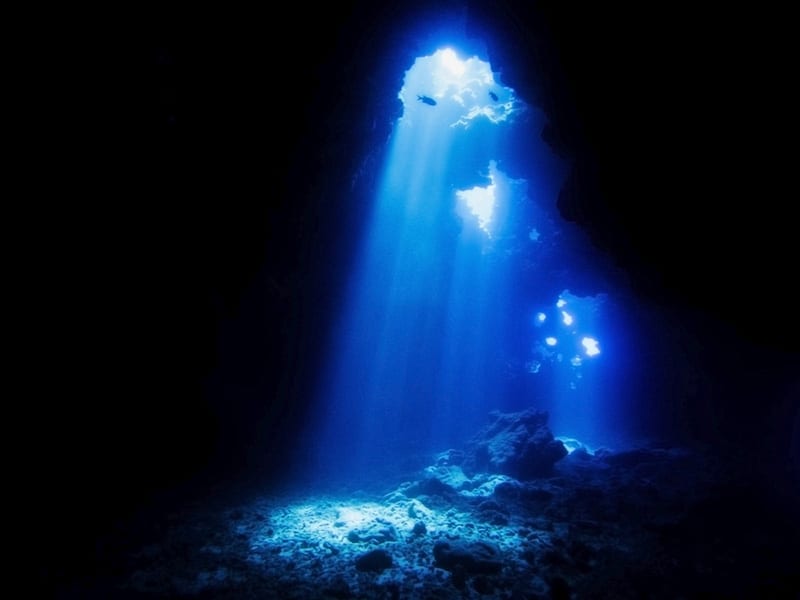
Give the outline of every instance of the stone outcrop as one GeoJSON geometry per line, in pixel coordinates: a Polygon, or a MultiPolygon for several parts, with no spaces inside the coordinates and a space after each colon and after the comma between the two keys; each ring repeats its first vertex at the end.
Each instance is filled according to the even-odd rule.
{"type": "Polygon", "coordinates": [[[464,462],[464,471],[468,473],[488,472],[507,475],[522,480],[548,476],[552,473],[553,465],[567,455],[567,449],[560,441],[556,440],[547,425],[549,414],[545,411],[530,409],[516,413],[502,413],[495,411],[490,414],[493,420],[485,429],[479,432],[469,445],[464,462]]]}

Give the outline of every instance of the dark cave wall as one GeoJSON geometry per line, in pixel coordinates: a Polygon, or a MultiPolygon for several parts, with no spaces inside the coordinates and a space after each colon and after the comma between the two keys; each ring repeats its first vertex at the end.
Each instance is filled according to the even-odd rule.
{"type": "Polygon", "coordinates": [[[601,253],[606,253],[625,274],[638,301],[646,304],[641,333],[669,342],[651,357],[657,368],[647,377],[660,383],[642,390],[652,398],[651,420],[660,421],[663,435],[690,440],[771,447],[782,461],[790,445],[789,424],[797,421],[798,355],[792,344],[799,329],[779,291],[775,303],[766,298],[783,287],[793,250],[784,194],[773,174],[779,159],[768,154],[770,126],[780,126],[780,113],[766,115],[774,108],[772,76],[780,77],[780,50],[773,42],[749,40],[740,32],[765,32],[777,27],[776,15],[698,10],[615,7],[568,2],[471,4],[470,14],[486,33],[489,58],[504,80],[545,111],[551,124],[542,134],[556,152],[570,160],[573,169],[559,195],[558,208],[565,219],[578,223],[601,253]],[[786,307],[778,322],[767,318],[768,306],[786,307]]]}

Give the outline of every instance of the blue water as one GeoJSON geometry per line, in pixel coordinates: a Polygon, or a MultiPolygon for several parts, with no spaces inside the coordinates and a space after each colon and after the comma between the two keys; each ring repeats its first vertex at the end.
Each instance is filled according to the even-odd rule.
{"type": "Polygon", "coordinates": [[[625,306],[615,285],[603,279],[603,259],[573,225],[561,218],[555,204],[569,167],[540,139],[545,120],[542,113],[522,99],[492,71],[490,63],[477,55],[460,55],[444,46],[409,66],[398,94],[404,108],[383,151],[377,188],[364,193],[365,227],[346,281],[346,299],[333,330],[315,402],[315,420],[307,423],[306,437],[320,475],[365,478],[397,473],[430,463],[431,453],[462,445],[486,423],[490,410],[517,411],[532,407],[549,411],[553,434],[577,439],[590,447],[618,444],[631,430],[625,414],[627,372],[632,351],[626,332],[625,306]]]}

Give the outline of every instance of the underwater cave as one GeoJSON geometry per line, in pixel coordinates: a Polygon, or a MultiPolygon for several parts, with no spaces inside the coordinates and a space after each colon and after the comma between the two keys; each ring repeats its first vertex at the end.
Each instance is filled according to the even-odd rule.
{"type": "MultiPolygon", "coordinates": [[[[103,152],[111,182],[102,197],[120,199],[91,260],[72,261],[89,275],[67,320],[75,338],[93,340],[89,354],[64,352],[62,386],[76,386],[78,401],[52,403],[44,428],[34,536],[53,545],[39,566],[37,584],[54,597],[195,598],[556,598],[797,597],[800,530],[800,357],[782,283],[794,255],[790,225],[769,193],[746,212],[731,200],[748,182],[722,178],[751,147],[743,137],[732,143],[713,107],[737,108],[706,76],[706,39],[684,13],[642,9],[636,28],[614,7],[452,0],[387,6],[351,1],[312,31],[306,7],[288,6],[277,32],[242,14],[194,14],[149,15],[137,41],[117,40],[136,65],[127,85],[137,90],[115,118],[118,152],[103,152]],[[51,484],[69,474],[69,491],[51,484]]],[[[738,42],[722,38],[717,45],[735,54],[738,42]]],[[[128,68],[111,58],[108,73],[128,68]]]]}

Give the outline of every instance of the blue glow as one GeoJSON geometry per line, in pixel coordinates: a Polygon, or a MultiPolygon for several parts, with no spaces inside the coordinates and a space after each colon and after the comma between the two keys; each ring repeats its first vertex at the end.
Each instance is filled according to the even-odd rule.
{"type": "Polygon", "coordinates": [[[499,83],[489,64],[477,56],[465,58],[449,46],[417,59],[405,74],[399,96],[404,107],[382,152],[382,168],[358,202],[369,208],[361,232],[346,232],[358,236],[338,318],[331,335],[318,390],[318,422],[308,423],[308,448],[325,474],[369,475],[403,462],[410,455],[459,447],[482,427],[490,410],[518,410],[533,406],[549,411],[553,433],[604,443],[609,407],[595,368],[607,369],[603,361],[583,361],[581,357],[599,354],[599,346],[587,346],[588,333],[608,339],[599,317],[605,294],[578,297],[559,286],[558,279],[571,274],[563,256],[573,256],[578,243],[560,224],[555,202],[567,168],[540,139],[543,115],[517,99],[513,89],[499,83]],[[555,241],[571,250],[562,254],[555,241]],[[529,327],[532,306],[534,327],[529,327]]]}
{"type": "Polygon", "coordinates": [[[590,337],[584,337],[581,342],[582,346],[585,348],[585,352],[587,356],[591,357],[600,354],[599,343],[598,341],[590,337]]]}
{"type": "Polygon", "coordinates": [[[488,235],[491,235],[489,228],[495,203],[495,184],[484,187],[474,187],[468,190],[460,190],[456,191],[457,198],[465,203],[473,215],[477,217],[480,228],[488,235]]]}
{"type": "Polygon", "coordinates": [[[455,78],[462,78],[467,68],[467,64],[458,59],[455,52],[449,48],[445,48],[436,54],[444,67],[448,69],[455,78]]]}
{"type": "Polygon", "coordinates": [[[484,119],[495,124],[500,124],[511,119],[520,108],[512,89],[500,86],[495,80],[489,64],[475,56],[461,60],[451,48],[436,50],[431,56],[418,58],[413,68],[407,71],[404,84],[398,96],[404,104],[405,111],[401,120],[411,123],[417,122],[419,116],[414,108],[414,100],[421,93],[436,100],[437,115],[436,120],[439,124],[455,128],[468,128],[477,120],[484,119]],[[492,102],[489,92],[493,90],[502,90],[505,101],[501,103],[492,102]]]}
{"type": "Polygon", "coordinates": [[[542,364],[541,362],[535,360],[528,362],[526,366],[529,373],[534,374],[539,373],[540,369],[541,371],[542,364]]]}

